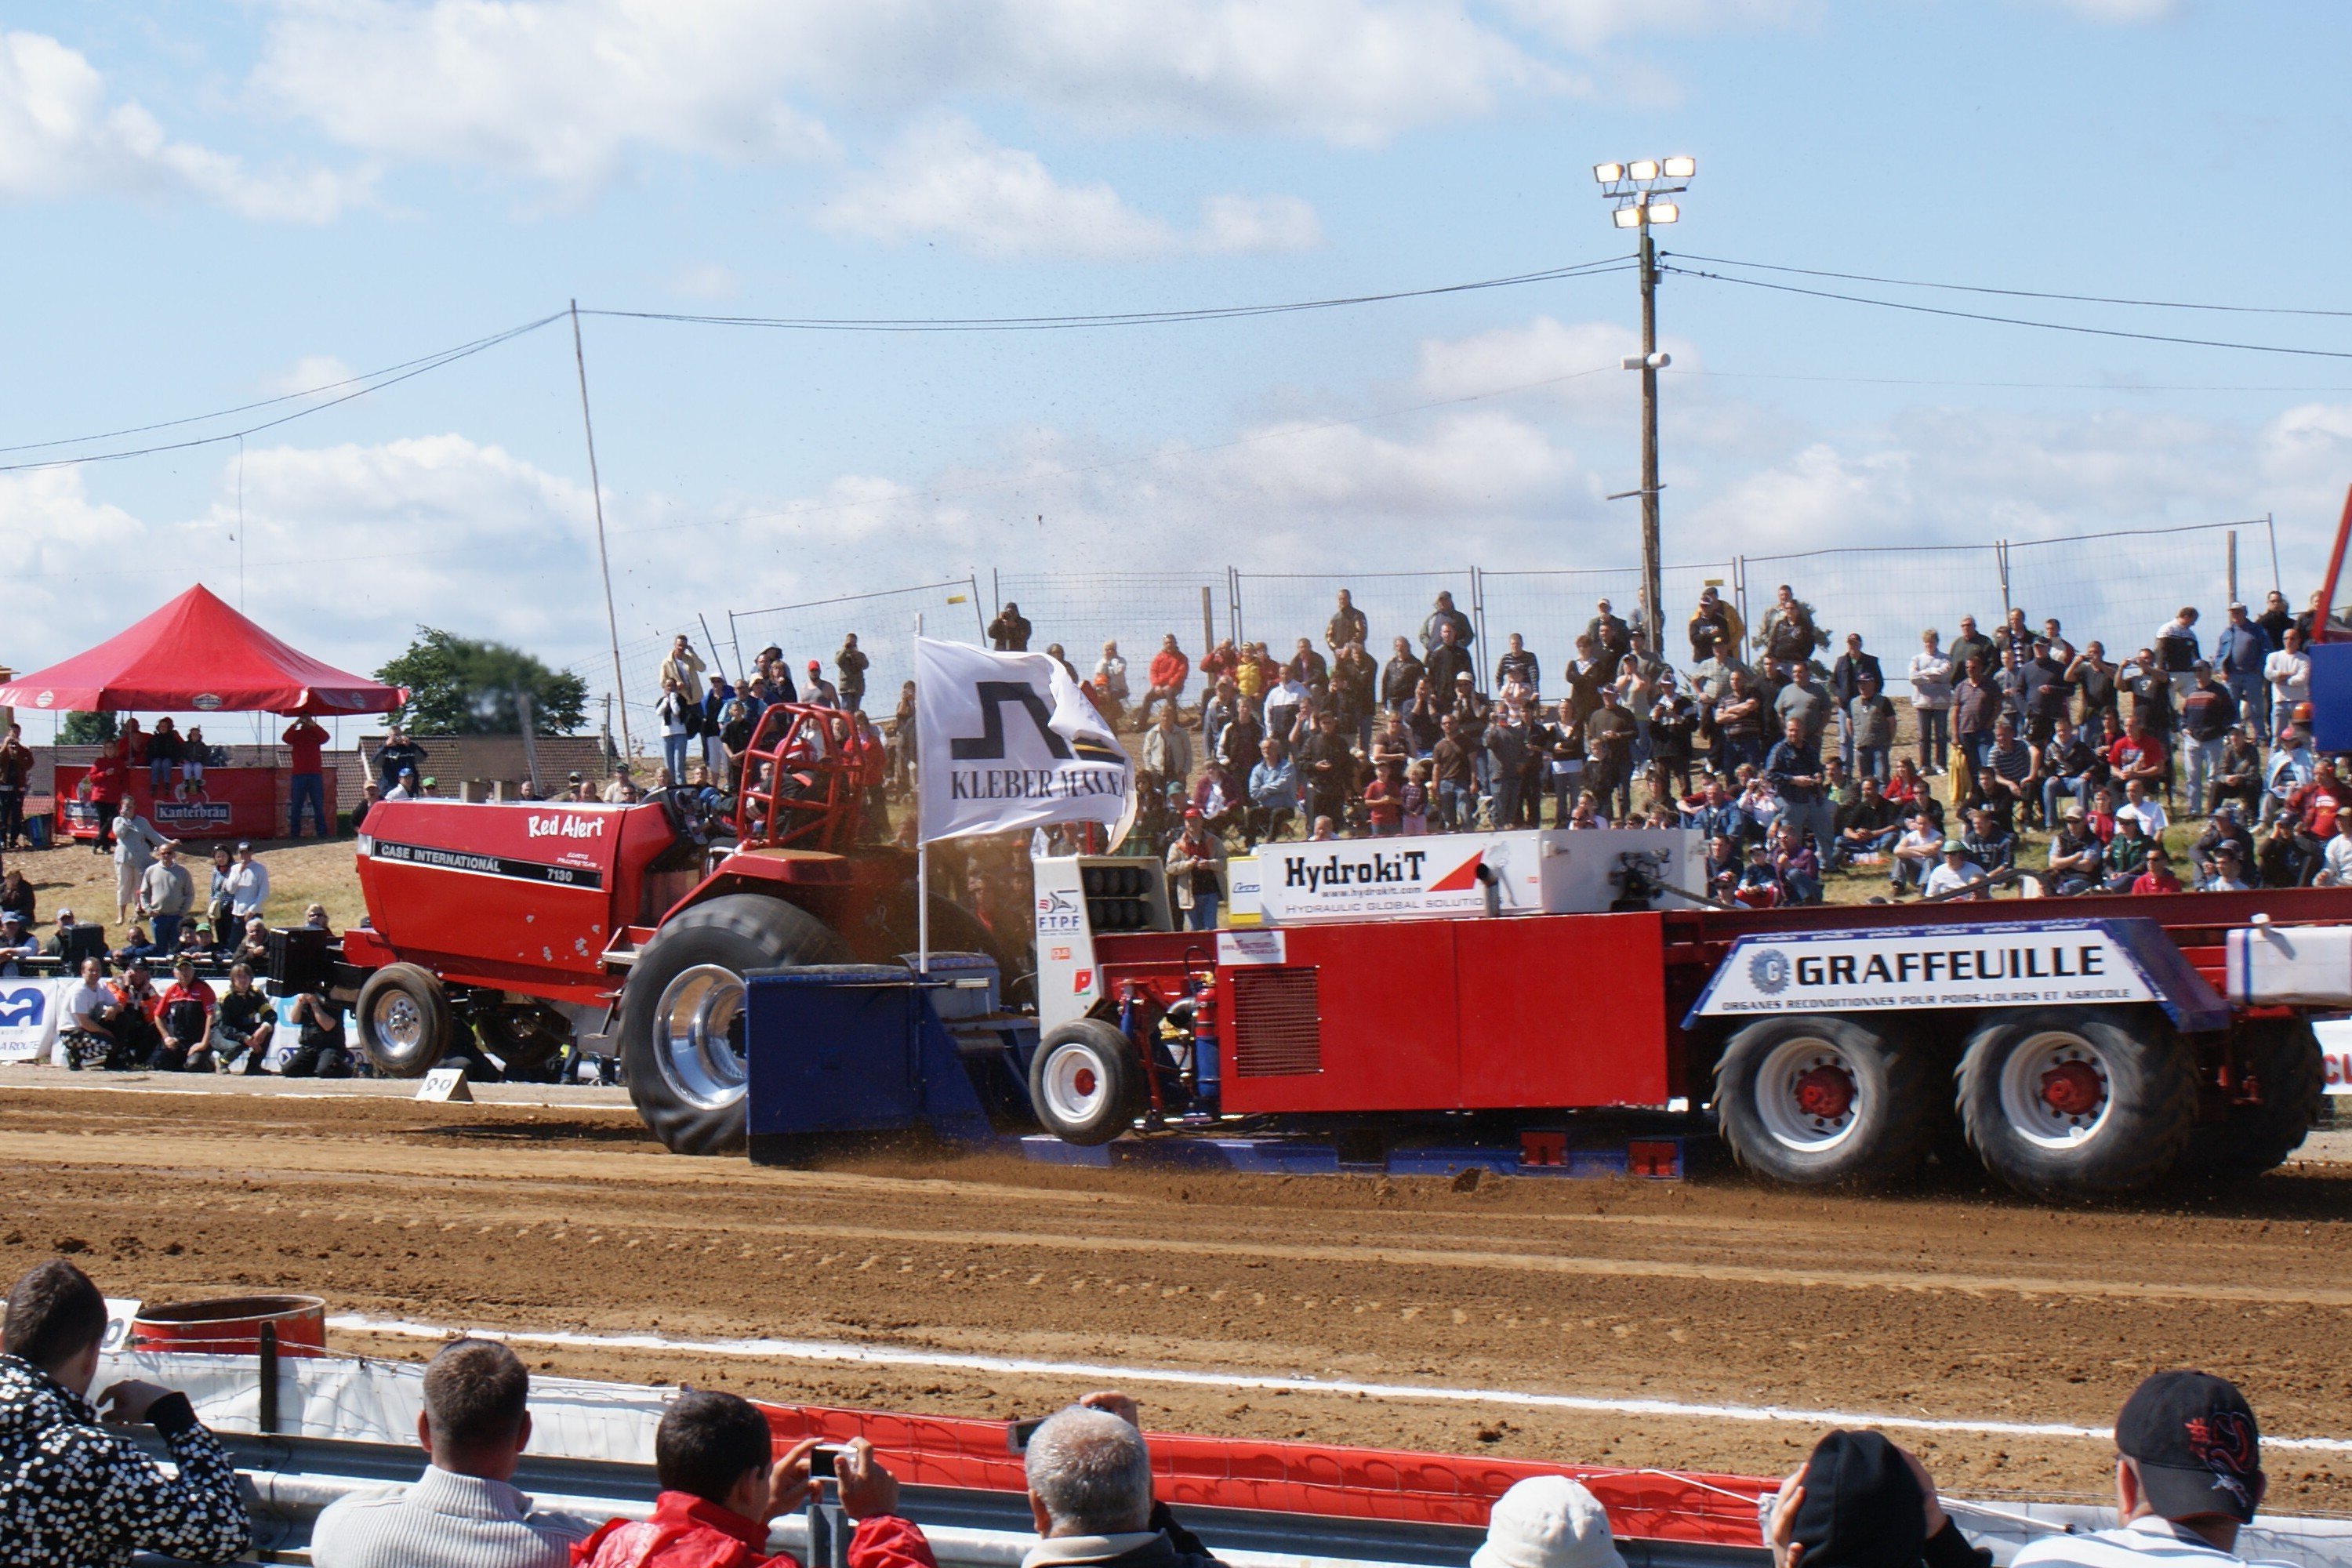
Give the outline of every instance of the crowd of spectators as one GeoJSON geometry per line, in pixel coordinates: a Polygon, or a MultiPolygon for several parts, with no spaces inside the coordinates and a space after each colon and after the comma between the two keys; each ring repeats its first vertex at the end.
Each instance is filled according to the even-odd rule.
{"type": "MultiPolygon", "coordinates": [[[[1559,664],[1514,632],[1491,654],[1448,593],[1377,662],[1368,617],[1343,589],[1320,638],[1299,637],[1284,657],[1263,642],[1220,641],[1195,663],[1170,633],[1139,683],[1113,642],[1083,683],[1106,717],[1133,732],[1140,810],[1129,850],[1165,856],[1194,915],[1216,903],[1223,855],[1269,840],[1519,828],[1696,827],[1706,834],[1708,896],[1748,905],[1820,901],[1836,885],[1880,898],[1981,898],[2012,886],[2055,895],[2337,883],[2352,878],[2352,813],[2338,826],[2339,774],[2308,742],[2310,610],[2296,616],[2274,592],[2259,615],[2235,603],[2209,650],[2197,608],[2184,606],[2122,659],[2014,606],[1989,632],[1963,615],[1950,641],[1929,627],[1906,662],[1891,670],[1858,632],[1834,637],[1790,585],[1782,584],[1751,635],[1735,606],[1709,586],[1686,619],[1687,660],[1664,658],[1604,598],[1559,664]]],[[[1026,648],[1032,624],[1010,605],[989,628],[998,647],[1026,648]]]]}
{"type": "MultiPolygon", "coordinates": [[[[647,1516],[597,1520],[542,1506],[512,1483],[532,1437],[529,1372],[506,1344],[462,1336],[445,1343],[425,1368],[415,1436],[430,1463],[414,1484],[350,1492],[325,1508],[313,1528],[309,1558],[320,1568],[746,1568],[793,1560],[767,1553],[772,1529],[827,1484],[853,1528],[845,1550],[848,1568],[938,1568],[924,1529],[900,1513],[900,1483],[862,1437],[834,1448],[803,1439],[779,1455],[768,1419],[746,1399],[718,1390],[684,1388],[666,1405],[654,1440],[658,1494],[647,1516]]],[[[237,1472],[184,1394],[136,1381],[115,1382],[91,1402],[108,1312],[96,1285],[65,1258],[51,1258],[16,1282],[0,1341],[0,1562],[125,1564],[142,1552],[197,1563],[225,1563],[247,1549],[251,1532],[237,1472]],[[166,1472],[123,1429],[155,1431],[174,1462],[166,1472]]],[[[2267,1491],[2256,1416],[2240,1389],[2221,1377],[2187,1370],[2153,1373],[2134,1390],[2115,1420],[2114,1525],[2051,1531],[2015,1552],[2012,1568],[2230,1568],[2267,1491]]],[[[1021,1451],[1034,1539],[1020,1568],[1216,1568],[1221,1560],[1156,1497],[1150,1454],[1133,1399],[1111,1391],[1091,1394],[1034,1426],[1021,1451]]],[[[1876,1431],[1832,1429],[1759,1507],[1759,1531],[1776,1568],[1990,1568],[1992,1552],[1969,1541],[1922,1460],[1876,1431]]],[[[1523,1478],[1495,1500],[1470,1568],[1626,1568],[1603,1506],[1582,1484],[1557,1474],[1523,1478]]]]}

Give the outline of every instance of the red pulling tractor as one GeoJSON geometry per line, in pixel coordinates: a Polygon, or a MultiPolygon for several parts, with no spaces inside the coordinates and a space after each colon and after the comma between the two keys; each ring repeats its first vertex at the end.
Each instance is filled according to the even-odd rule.
{"type": "MultiPolygon", "coordinates": [[[[835,708],[782,703],[763,711],[743,761],[745,785],[726,815],[703,821],[675,796],[636,804],[385,802],[371,810],[357,848],[369,922],[342,935],[340,948],[289,960],[278,984],[321,985],[353,1009],[358,1044],[375,1067],[398,1076],[422,1076],[471,1029],[501,1061],[529,1068],[572,1047],[619,1057],[635,1103],[650,1128],[675,1152],[709,1154],[741,1147],[744,1128],[743,975],[777,965],[894,962],[917,946],[913,857],[867,838],[868,802],[885,774],[881,743],[857,716],[835,708]]],[[[961,908],[933,900],[934,944],[1002,958],[987,931],[961,908]]]]}

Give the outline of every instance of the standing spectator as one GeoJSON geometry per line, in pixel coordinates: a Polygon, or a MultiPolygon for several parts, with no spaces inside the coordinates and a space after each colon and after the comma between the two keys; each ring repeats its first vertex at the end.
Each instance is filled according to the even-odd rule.
{"type": "MultiPolygon", "coordinates": [[[[1441,629],[1448,625],[1454,628],[1454,642],[1465,652],[1475,639],[1474,628],[1468,617],[1456,609],[1451,592],[1441,591],[1435,597],[1432,613],[1424,619],[1420,633],[1420,644],[1425,653],[1435,648],[1442,639],[1441,629]]],[[[1445,679],[1450,683],[1450,671],[1445,679]]]]}
{"type": "Polygon", "coordinates": [[[2007,612],[2002,626],[1993,634],[1997,650],[2005,650],[2011,654],[2019,666],[2022,667],[2031,658],[2032,637],[2022,607],[2013,606],[2007,612]]]}
{"type": "MultiPolygon", "coordinates": [[[[1698,720],[1697,707],[1681,689],[1670,668],[1660,672],[1657,695],[1648,716],[1654,784],[1661,786],[1671,783],[1675,800],[1689,794],[1698,720]]],[[[1531,814],[1535,797],[1529,796],[1531,814]]]]}
{"type": "Polygon", "coordinates": [[[1785,719],[1782,739],[1768,752],[1762,771],[1783,804],[1783,818],[1801,836],[1808,836],[1818,845],[1828,846],[1835,836],[1834,819],[1823,794],[1824,776],[1815,735],[1808,731],[1801,718],[1793,714],[1785,719]]]}
{"type": "Polygon", "coordinates": [[[834,657],[837,678],[836,689],[841,707],[862,711],[870,659],[859,646],[856,632],[845,633],[844,642],[834,657]]]}
{"type": "Polygon", "coordinates": [[[241,842],[236,846],[235,859],[226,882],[231,916],[240,923],[261,916],[269,893],[269,879],[267,867],[256,859],[250,843],[241,842]]]}
{"type": "Polygon", "coordinates": [[[6,728],[5,738],[0,738],[0,853],[17,847],[26,837],[24,808],[35,759],[32,751],[23,743],[21,725],[11,722],[6,728]]]}
{"type": "Polygon", "coordinates": [[[1742,766],[1760,765],[1764,755],[1763,732],[1765,710],[1761,695],[1754,687],[1750,675],[1744,668],[1731,670],[1727,692],[1715,710],[1718,739],[1716,763],[1718,772],[1731,773],[1742,766]]]}
{"type": "Polygon", "coordinates": [[[1802,724],[1808,745],[1818,747],[1838,702],[1815,677],[1808,661],[1790,661],[1787,666],[1787,681],[1774,700],[1773,710],[1778,727],[1793,719],[1802,724]]]}
{"type": "Polygon", "coordinates": [[[702,699],[705,662],[693,647],[688,635],[679,634],[675,637],[670,649],[659,667],[658,678],[666,681],[674,681],[688,701],[698,702],[702,699]]]}
{"type": "Polygon", "coordinates": [[[1433,615],[1432,619],[1435,626],[1435,639],[1429,645],[1424,664],[1426,678],[1435,690],[1443,694],[1452,692],[1462,676],[1473,674],[1467,646],[1463,642],[1457,622],[1460,618],[1440,620],[1433,615]]]}
{"type": "Polygon", "coordinates": [[[1583,784],[1603,812],[1617,819],[1631,814],[1633,749],[1638,729],[1633,715],[1622,705],[1617,687],[1607,684],[1600,689],[1600,705],[1586,718],[1582,730],[1587,760],[1583,784]]]}
{"type": "Polygon", "coordinates": [[[1190,658],[1181,650],[1175,633],[1164,634],[1161,647],[1152,657],[1148,670],[1149,686],[1137,716],[1139,723],[1149,722],[1153,703],[1161,702],[1172,710],[1178,705],[1191,672],[1190,658]]]}
{"type": "Polygon", "coordinates": [[[1308,689],[1293,670],[1286,668],[1277,681],[1268,689],[1264,697],[1261,709],[1266,734],[1287,744],[1292,742],[1300,714],[1308,700],[1308,689]]]}
{"type": "Polygon", "coordinates": [[[1364,613],[1353,605],[1350,590],[1342,588],[1338,591],[1335,611],[1327,623],[1325,642],[1336,656],[1350,644],[1369,645],[1369,624],[1364,613]]]}
{"type": "Polygon", "coordinates": [[[2268,739],[2269,708],[2264,668],[2273,649],[2265,632],[2249,618],[2246,605],[2234,600],[2228,607],[2229,620],[2217,639],[2211,660],[2215,671],[2260,739],[2268,739]]]}
{"type": "Polygon", "coordinates": [[[572,1547],[591,1534],[591,1523],[573,1515],[541,1510],[510,1482],[531,1435],[528,1372],[506,1344],[462,1337],[442,1345],[425,1369],[416,1436],[432,1462],[410,1487],[347,1493],[321,1512],[311,1531],[310,1557],[319,1568],[565,1568],[572,1547]]]}
{"type": "Polygon", "coordinates": [[[1526,801],[1522,792],[1529,732],[1518,708],[1500,710],[1487,726],[1485,738],[1492,783],[1492,821],[1497,831],[1520,827],[1523,805],[1537,806],[1534,801],[1526,801]]]}
{"type": "Polygon", "coordinates": [[[1774,605],[1767,611],[1761,628],[1766,658],[1773,665],[1783,666],[1792,663],[1811,664],[1812,653],[1827,640],[1817,628],[1811,606],[1794,597],[1790,585],[1784,584],[1778,586],[1774,605]]]}
{"type": "Polygon", "coordinates": [[[995,651],[1026,652],[1033,630],[1031,622],[1021,615],[1017,604],[1007,601],[986,629],[995,651]]]}
{"type": "Polygon", "coordinates": [[[1223,745],[1224,731],[1237,716],[1239,706],[1237,690],[1232,677],[1218,677],[1210,691],[1205,692],[1201,710],[1200,731],[1203,755],[1228,756],[1223,745]]]}
{"type": "Polygon", "coordinates": [[[1688,624],[1688,636],[1694,664],[1702,663],[1713,657],[1737,655],[1743,627],[1736,609],[1720,596],[1715,584],[1710,584],[1703,587],[1697,605],[1688,624]]]}
{"type": "Polygon", "coordinates": [[[1859,774],[1884,783],[1888,779],[1897,717],[1893,701],[1882,692],[1876,673],[1864,672],[1855,695],[1847,702],[1845,729],[1853,742],[1853,764],[1859,774]]]}
{"type": "Polygon", "coordinates": [[[1307,689],[1319,692],[1328,687],[1328,665],[1322,655],[1315,649],[1310,638],[1301,637],[1297,640],[1293,656],[1286,666],[1286,673],[1307,689]]]}
{"type": "Polygon", "coordinates": [[[1554,800],[1554,823],[1565,826],[1578,795],[1581,792],[1587,761],[1584,749],[1582,719],[1570,700],[1563,697],[1557,705],[1552,717],[1540,727],[1533,742],[1541,754],[1543,773],[1554,800]]]}
{"type": "Polygon", "coordinates": [[[1976,618],[1969,614],[1958,617],[1959,634],[1953,640],[1948,650],[1956,679],[1965,678],[1970,659],[1980,659],[1989,673],[1999,668],[1998,651],[1992,640],[1980,633],[1976,618]]]}
{"type": "Polygon", "coordinates": [[[2195,627],[2200,616],[2195,607],[2183,605],[2176,616],[2157,631],[2150,648],[2156,658],[2155,668],[2168,678],[2178,694],[2184,695],[2193,681],[2195,665],[2202,655],[2195,627]]]}
{"type": "Polygon", "coordinates": [[[1241,702],[1245,710],[1254,714],[1261,714],[1263,699],[1273,679],[1278,678],[1279,670],[1259,654],[1258,645],[1252,643],[1243,647],[1234,677],[1241,702]]]}
{"type": "Polygon", "coordinates": [[[2067,679],[2080,698],[2080,727],[2086,735],[2095,736],[2101,734],[2105,716],[2116,715],[2120,723],[2118,668],[2105,658],[2102,643],[2091,641],[2068,667],[2067,679]]]}
{"type": "MultiPolygon", "coordinates": [[[[2001,693],[1990,678],[1982,658],[1972,655],[1964,668],[1963,678],[1953,687],[1952,719],[1957,752],[1967,761],[1971,775],[1980,770],[1993,742],[1995,726],[2002,709],[2001,693]]],[[[1956,785],[1955,799],[1963,792],[1956,785]]]]}
{"type": "Polygon", "coordinates": [[[1218,642],[1215,647],[1204,656],[1200,664],[1200,671],[1206,688],[1213,688],[1227,679],[1237,679],[1242,657],[1233,639],[1229,637],[1218,642]]]}
{"type": "Polygon", "coordinates": [[[2273,725],[2282,730],[2290,724],[2299,707],[2309,699],[2310,660],[2303,634],[2290,624],[2285,629],[2281,649],[2267,656],[2263,667],[2273,725]]]}
{"type": "Polygon", "coordinates": [[[2228,737],[2241,719],[2238,704],[2231,690],[2215,680],[2212,664],[2200,658],[2193,668],[2194,683],[2181,703],[2180,724],[2187,763],[2187,790],[2190,811],[2201,809],[2209,798],[2209,786],[2217,773],[2228,737]]]}
{"type": "Polygon", "coordinates": [[[1318,716],[1312,729],[1295,750],[1296,764],[1307,816],[1328,816],[1343,821],[1348,803],[1357,794],[1356,760],[1346,737],[1339,732],[1336,716],[1327,711],[1318,716]]]}
{"type": "Polygon", "coordinates": [[[1375,715],[1381,710],[1376,695],[1380,673],[1360,642],[1352,642],[1342,647],[1332,665],[1330,685],[1330,701],[1343,732],[1353,733],[1359,745],[1369,753],[1371,747],[1375,715]]]}
{"type": "Polygon", "coordinates": [[[2026,668],[2026,661],[2021,661],[2014,649],[2004,641],[2000,651],[2000,667],[1994,676],[1994,683],[2000,692],[2003,712],[2014,720],[2021,732],[2026,727],[2031,679],[2026,668]]]}
{"type": "Polygon", "coordinates": [[[699,705],[690,702],[674,677],[663,678],[662,694],[656,706],[656,716],[662,725],[665,763],[673,780],[684,779],[688,752],[700,712],[699,705]]]}
{"type": "Polygon", "coordinates": [[[2024,731],[2027,741],[2038,749],[2047,745],[2059,721],[2070,718],[2073,690],[2066,675],[2072,662],[2071,651],[2062,643],[2053,644],[2045,637],[2035,637],[2032,647],[2032,656],[2024,666],[2025,703],[2024,731]]]}
{"type": "Polygon", "coordinates": [[[136,809],[129,809],[115,818],[112,826],[118,920],[122,923],[130,923],[140,906],[143,876],[165,839],[136,809]]]}
{"type": "Polygon", "coordinates": [[[1262,743],[1260,761],[1251,768],[1247,784],[1248,806],[1244,826],[1244,847],[1254,849],[1258,841],[1284,837],[1298,816],[1300,804],[1297,773],[1281,743],[1270,737],[1262,743]]]}
{"type": "Polygon", "coordinates": [[[310,806],[318,838],[325,839],[332,836],[326,803],[322,757],[329,732],[310,716],[301,715],[281,733],[281,742],[289,748],[289,837],[299,838],[305,804],[310,806]]]}
{"type": "Polygon", "coordinates": [[[383,795],[388,796],[400,783],[403,773],[416,772],[421,778],[423,764],[429,754],[425,749],[410,740],[400,726],[394,725],[389,729],[385,742],[376,752],[375,762],[379,783],[383,795]]]}
{"type": "Polygon", "coordinates": [[[1401,713],[1411,705],[1427,673],[1423,661],[1414,656],[1407,638],[1401,637],[1394,638],[1392,655],[1382,668],[1380,689],[1381,704],[1391,713],[1401,713]]]}
{"type": "Polygon", "coordinates": [[[1461,736],[1455,717],[1450,712],[1441,717],[1441,737],[1431,751],[1431,770],[1439,818],[1446,831],[1465,830],[1474,824],[1476,808],[1476,788],[1472,748],[1461,736]]]}
{"type": "Polygon", "coordinates": [[[166,952],[176,951],[180,926],[194,904],[194,885],[189,871],[178,862],[176,841],[165,840],[157,845],[155,859],[141,874],[137,901],[141,914],[150,921],[155,946],[166,952]]]}
{"type": "MultiPolygon", "coordinates": [[[[577,1568],[750,1568],[772,1562],[797,1568],[791,1559],[764,1556],[772,1521],[799,1510],[808,1495],[814,1438],[804,1440],[776,1459],[767,1421],[752,1405],[731,1394],[696,1389],[684,1391],[667,1406],[655,1434],[656,1469],[661,1489],[650,1519],[612,1519],[572,1552],[577,1568]]],[[[898,1482],[874,1459],[871,1443],[857,1437],[838,1456],[837,1481],[843,1510],[856,1523],[845,1553],[849,1568],[936,1568],[930,1547],[919,1528],[896,1515],[898,1482]]]]}
{"type": "Polygon", "coordinates": [[[812,658],[805,664],[806,679],[803,690],[803,699],[807,703],[839,709],[843,706],[837,688],[823,677],[820,661],[812,658]]]}
{"type": "Polygon", "coordinates": [[[1877,657],[1864,650],[1864,639],[1859,632],[1846,635],[1844,649],[1832,667],[1830,689],[1842,717],[1839,755],[1851,767],[1857,766],[1853,732],[1853,703],[1861,693],[1864,677],[1868,676],[1884,690],[1884,672],[1877,657]]]}
{"type": "Polygon", "coordinates": [[[1237,772],[1250,765],[1250,759],[1259,756],[1261,745],[1269,734],[1254,711],[1236,699],[1234,717],[1221,731],[1217,754],[1237,772]]]}
{"type": "Polygon", "coordinates": [[[2264,612],[2254,619],[2254,624],[2263,630],[2273,651],[2284,647],[2284,632],[2295,625],[2296,618],[2289,608],[2283,593],[2274,589],[2267,594],[2264,612]]]}
{"type": "Polygon", "coordinates": [[[26,1271],[10,1291],[0,1353],[0,1541],[18,1562],[121,1568],[142,1552],[210,1564],[234,1559],[250,1545],[250,1530],[242,1485],[228,1454],[197,1419],[186,1395],[132,1379],[114,1383],[90,1402],[109,1315],[99,1288],[69,1262],[55,1258],[26,1271]],[[151,1426],[170,1455],[175,1472],[169,1475],[131,1438],[100,1423],[151,1426]]]}
{"type": "Polygon", "coordinates": [[[1940,633],[1933,627],[1921,632],[1921,650],[1911,658],[1908,672],[1918,739],[1918,765],[1921,772],[1931,776],[1942,772],[1950,742],[1950,710],[1952,703],[1953,660],[1940,649],[1940,633]]]}
{"type": "Polygon", "coordinates": [[[1182,829],[1167,850],[1167,868],[1186,930],[1212,931],[1217,928],[1219,908],[1223,898],[1226,854],[1223,840],[1209,831],[1197,808],[1184,811],[1182,829]]]}
{"type": "Polygon", "coordinates": [[[1540,666],[1537,656],[1527,649],[1521,634],[1515,632],[1508,635],[1507,650],[1498,660],[1495,679],[1497,689],[1515,683],[1524,685],[1531,695],[1540,692],[1540,666]]]}
{"type": "Polygon", "coordinates": [[[1595,613],[1585,629],[1585,636],[1591,639],[1596,656],[1606,669],[1613,673],[1633,651],[1632,632],[1626,622],[1613,613],[1610,601],[1604,598],[1597,601],[1595,613]]]}
{"type": "Polygon", "coordinates": [[[1169,783],[1182,786],[1188,784],[1193,763],[1189,734],[1177,727],[1172,705],[1162,710],[1155,725],[1144,737],[1141,760],[1143,772],[1152,779],[1154,787],[1164,788],[1169,783]]]}

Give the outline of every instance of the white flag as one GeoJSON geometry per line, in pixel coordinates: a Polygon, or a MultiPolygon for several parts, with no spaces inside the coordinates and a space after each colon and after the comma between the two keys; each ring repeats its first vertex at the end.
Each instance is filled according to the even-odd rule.
{"type": "Polygon", "coordinates": [[[1112,731],[1059,661],[1046,654],[993,652],[961,644],[918,637],[916,647],[920,838],[923,842],[1059,822],[1120,823],[1132,809],[1135,770],[1112,731]]]}

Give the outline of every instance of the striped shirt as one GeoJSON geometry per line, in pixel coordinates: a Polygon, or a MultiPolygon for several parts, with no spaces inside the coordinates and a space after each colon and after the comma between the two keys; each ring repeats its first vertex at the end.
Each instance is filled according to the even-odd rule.
{"type": "Polygon", "coordinates": [[[2081,1534],[2050,1534],[2032,1542],[2017,1552],[2011,1568],[2240,1568],[2247,1560],[2221,1551],[2183,1527],[2159,1517],[2144,1516],[2116,1529],[2081,1534]]]}
{"type": "Polygon", "coordinates": [[[569,1515],[533,1510],[531,1498],[508,1483],[427,1468],[418,1481],[407,1489],[351,1494],[323,1510],[312,1532],[311,1559],[318,1568],[565,1568],[572,1545],[592,1533],[593,1522],[569,1515]]]}

